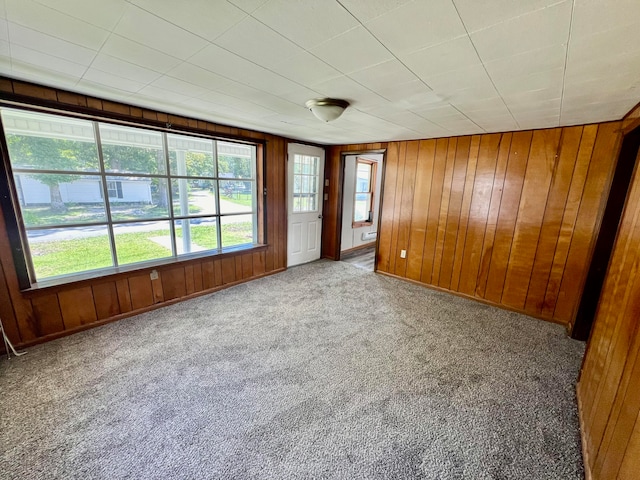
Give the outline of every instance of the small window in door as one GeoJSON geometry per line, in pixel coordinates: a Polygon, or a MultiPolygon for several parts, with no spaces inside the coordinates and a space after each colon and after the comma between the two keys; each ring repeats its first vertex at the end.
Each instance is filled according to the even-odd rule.
{"type": "Polygon", "coordinates": [[[293,203],[293,212],[313,212],[318,210],[318,196],[319,166],[319,158],[313,156],[294,154],[293,203]]]}
{"type": "Polygon", "coordinates": [[[377,163],[373,161],[362,158],[356,159],[356,180],[353,212],[354,212],[352,224],[353,228],[372,225],[373,219],[376,171],[377,163]]]}

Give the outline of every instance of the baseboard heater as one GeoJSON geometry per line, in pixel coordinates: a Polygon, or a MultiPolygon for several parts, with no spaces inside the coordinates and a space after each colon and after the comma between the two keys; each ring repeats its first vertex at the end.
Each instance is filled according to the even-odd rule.
{"type": "Polygon", "coordinates": [[[377,235],[377,232],[365,232],[367,233],[362,233],[362,235],[361,237],[363,241],[366,240],[375,240],[377,235]]]}

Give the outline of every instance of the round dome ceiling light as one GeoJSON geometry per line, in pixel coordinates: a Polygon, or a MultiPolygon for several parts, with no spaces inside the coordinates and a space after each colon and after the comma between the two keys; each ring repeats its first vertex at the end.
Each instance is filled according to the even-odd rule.
{"type": "Polygon", "coordinates": [[[349,102],[341,99],[324,98],[310,99],[305,103],[306,107],[319,119],[325,122],[329,122],[335,120],[341,116],[345,109],[349,106],[349,102]]]}

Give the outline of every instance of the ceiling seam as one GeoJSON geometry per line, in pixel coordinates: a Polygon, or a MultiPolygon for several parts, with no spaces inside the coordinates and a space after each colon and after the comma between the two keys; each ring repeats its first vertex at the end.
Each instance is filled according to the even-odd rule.
{"type": "MultiPolygon", "coordinates": [[[[474,50],[487,76],[496,92],[514,121],[518,129],[520,129],[520,125],[518,121],[515,117],[495,84],[494,80],[489,73],[484,62],[479,53],[470,35],[466,25],[461,15],[455,2],[455,0],[451,0],[453,6],[456,11],[465,31],[474,50]]],[[[483,129],[485,132],[487,130],[483,129]]]]}
{"type": "Polygon", "coordinates": [[[569,54],[573,23],[575,6],[575,0],[572,0],[572,5],[568,33],[565,54],[565,58],[563,72],[561,94],[560,100],[559,113],[558,124],[561,125],[563,112],[565,91],[567,67],[569,54]]]}

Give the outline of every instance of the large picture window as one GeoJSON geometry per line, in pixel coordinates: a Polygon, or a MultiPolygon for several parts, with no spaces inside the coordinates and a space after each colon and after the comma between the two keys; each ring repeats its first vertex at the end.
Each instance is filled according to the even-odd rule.
{"type": "Polygon", "coordinates": [[[27,261],[32,282],[95,270],[136,264],[209,251],[214,253],[236,248],[249,247],[259,243],[257,211],[256,145],[217,140],[192,135],[164,132],[42,113],[3,108],[1,113],[21,216],[30,253],[27,261]]]}

